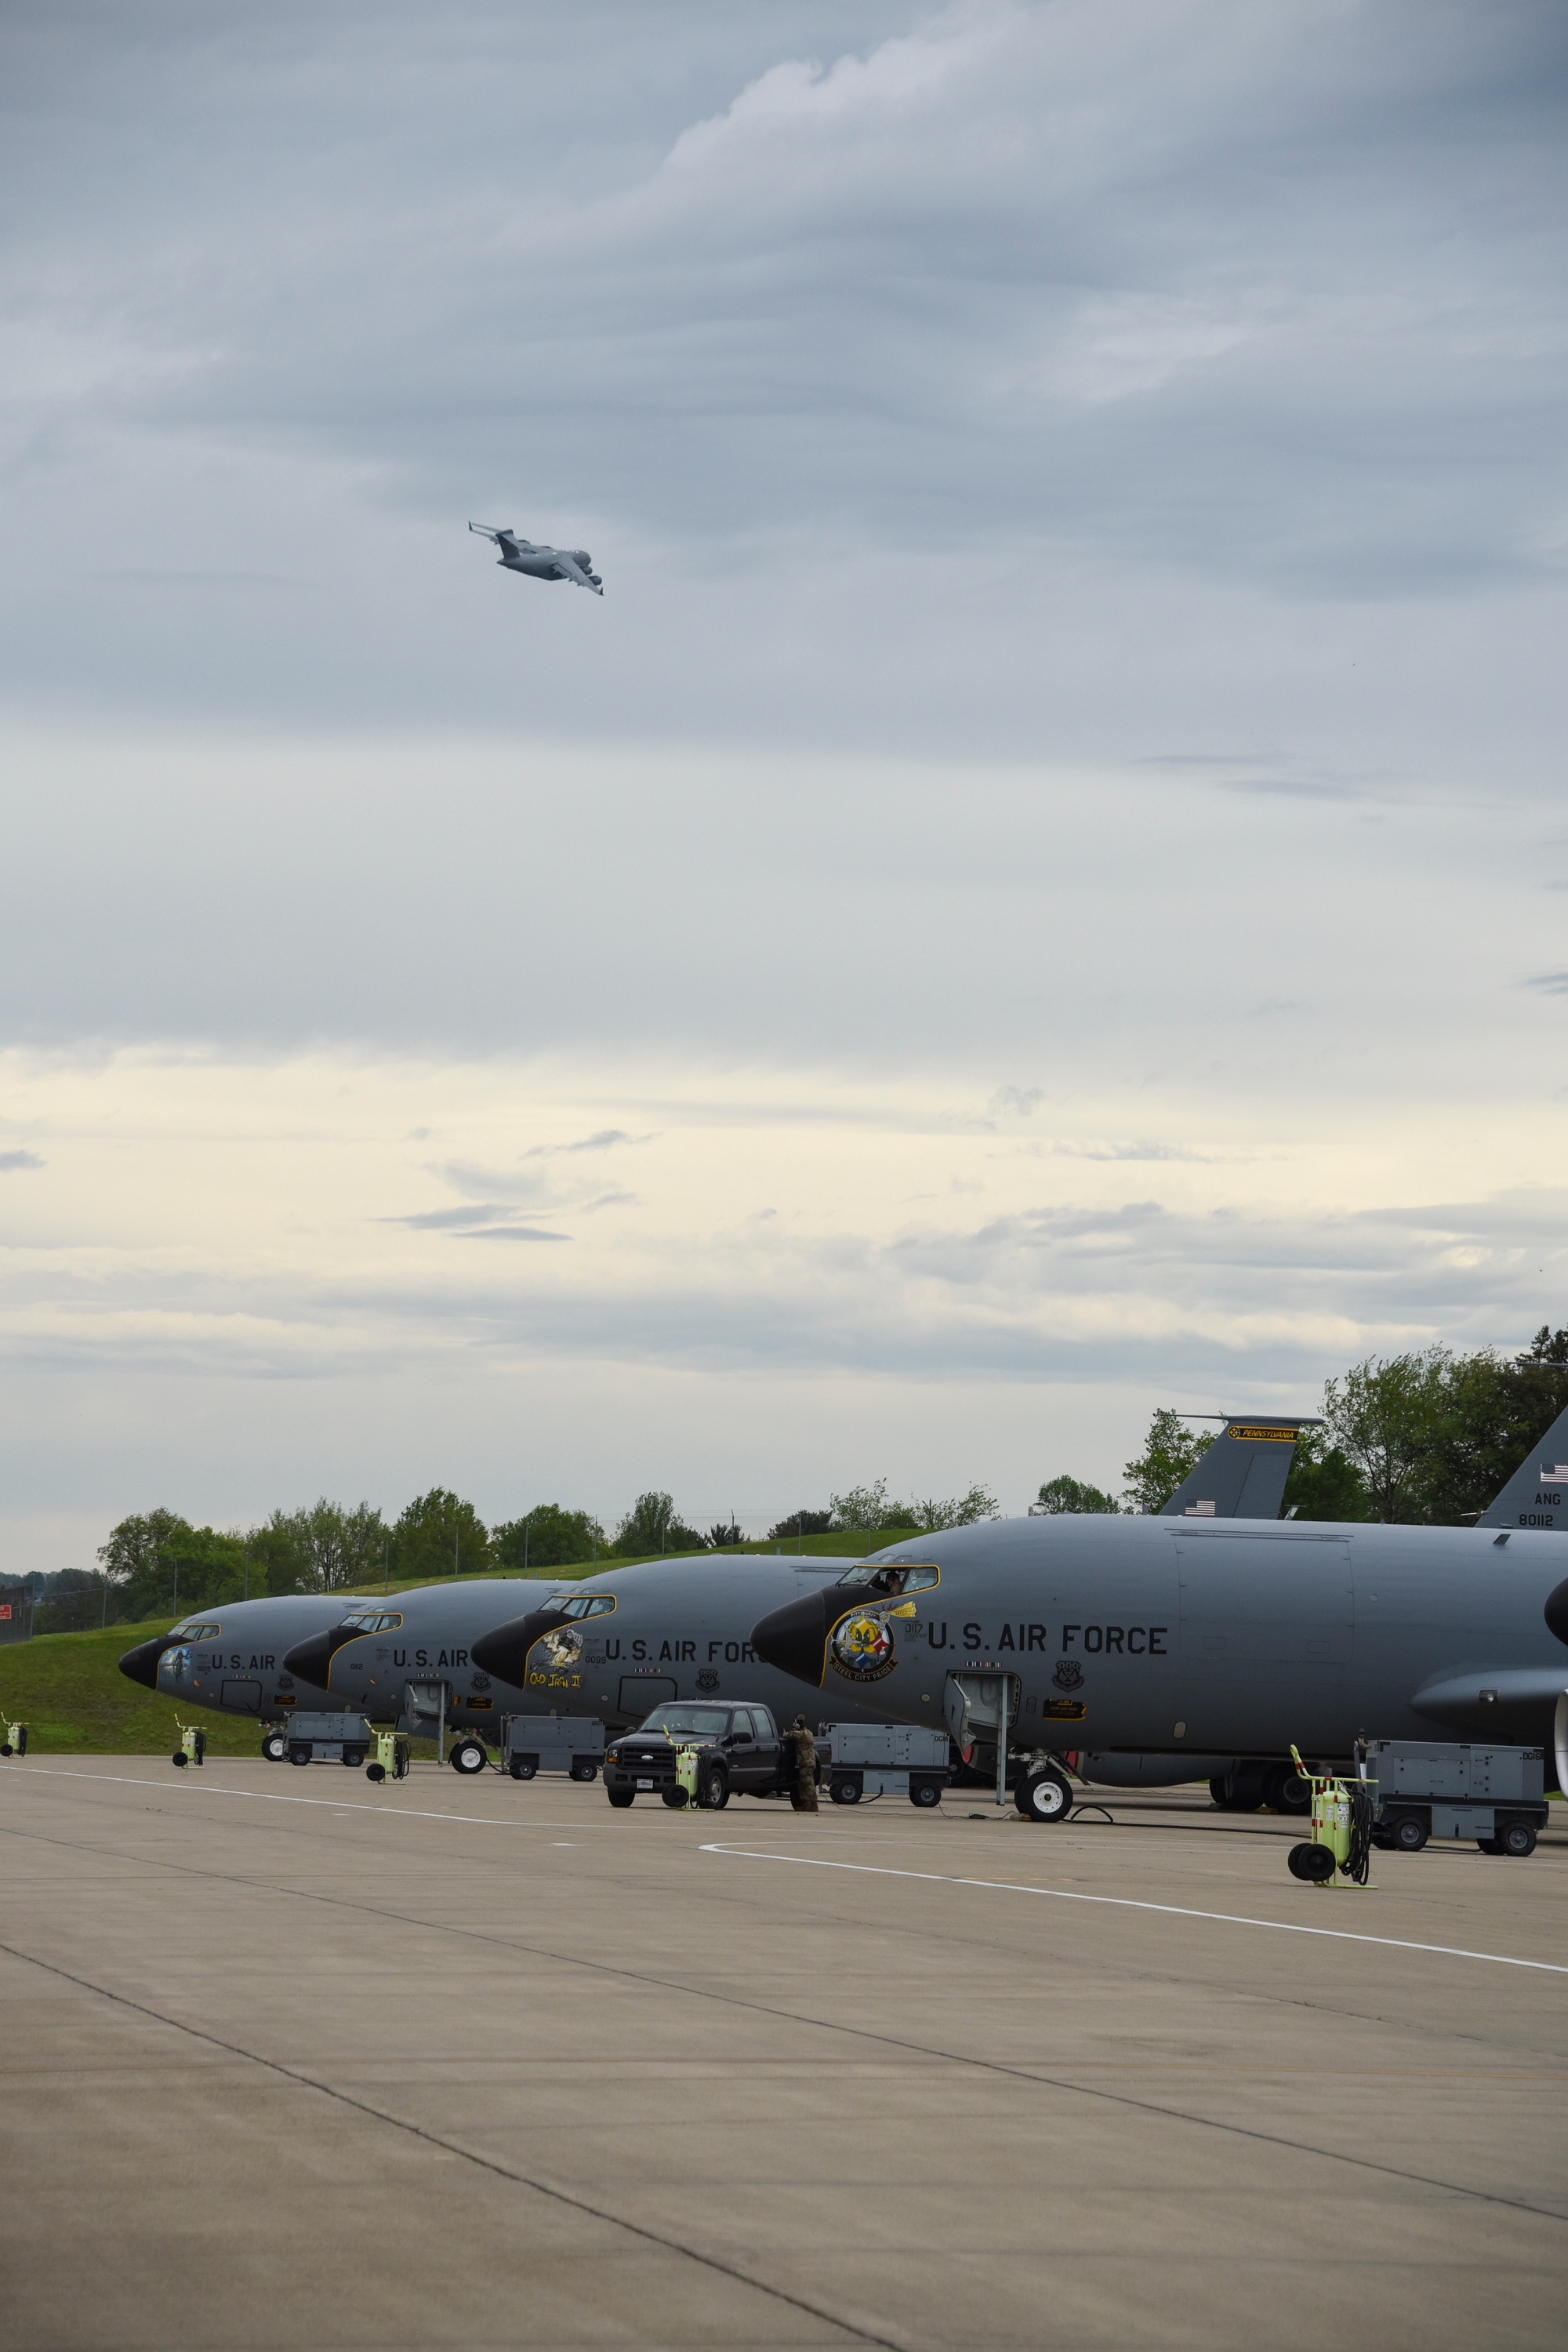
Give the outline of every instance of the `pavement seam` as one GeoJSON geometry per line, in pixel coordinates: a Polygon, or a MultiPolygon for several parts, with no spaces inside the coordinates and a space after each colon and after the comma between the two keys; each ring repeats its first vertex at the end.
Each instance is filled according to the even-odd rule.
{"type": "MultiPolygon", "coordinates": [[[[1568,2221],[1568,2214],[1533,2205],[1526,2200],[1418,2173],[1351,2153],[1265,2131],[1258,2127],[1208,2116],[1167,2105],[1156,2100],[1137,2099],[1131,2095],[1058,2077],[1052,2074],[980,2056],[944,2050],[864,2026],[822,2019],[708,1987],[687,1985],[674,1979],[527,1943],[514,1937],[495,1935],[469,1927],[453,1927],[447,1923],[431,1922],[372,1905],[353,1902],[340,1896],[323,1895],[310,1890],[285,1889],[271,1882],[252,1880],[237,1874],[219,1873],[179,1864],[162,1864],[185,1874],[216,1879],[279,1893],[289,1893],[297,1898],[391,1920],[398,1924],[446,1933],[493,1946],[498,1949],[530,1956],[634,1983],[646,1985],[827,2032],[868,2041],[924,2057],[940,2060],[962,2067],[968,2066],[1009,2079],[1048,2086],[1067,2094],[1222,2134],[1226,2134],[1350,2167],[1440,2191],[1452,2196],[1487,2203],[1559,2222],[1568,2221]]],[[[877,1865],[829,1864],[834,1867],[876,1873],[877,1865]]],[[[999,1883],[1005,1890],[1038,1893],[1052,1891],[1020,1887],[1015,1883],[999,1883]]],[[[767,1859],[808,1860],[812,1857],[763,1856],[767,1859]]],[[[920,1876],[926,1874],[887,1872],[877,1874],[920,1876]]],[[[205,2036],[220,2047],[229,2047],[215,2036],[205,2036]]],[[[826,2316],[804,2303],[800,2307],[813,2311],[813,2316],[826,2316]]],[[[258,2063],[269,2065],[275,2062],[258,2059],[258,2063]]],[[[37,1836],[37,1832],[21,1832],[22,1835],[37,1836]]],[[[1120,1898],[1079,1898],[1112,1901],[1120,1898]]],[[[584,2204],[583,2210],[592,2212],[596,2210],[584,2204]]],[[[191,2032],[200,2032],[201,2029],[184,2028],[191,2032]]],[[[367,2107],[366,2112],[374,2114],[378,2111],[367,2107]]],[[[946,1880],[941,1883],[969,1883],[946,1880]]],[[[108,1999],[121,1998],[109,1993],[108,1999]]],[[[11,1948],[0,1943],[0,1949],[11,1948]]],[[[58,1973],[68,1976],[62,1969],[58,1973]]]]}
{"type": "Polygon", "coordinates": [[[700,2249],[595,2204],[578,2194],[517,2170],[316,2077],[168,2014],[2,1940],[0,1951],[92,1994],[261,2068],[468,2162],[512,2184],[524,2186],[546,2198],[701,2265],[836,2328],[853,2339],[882,2347],[882,2352],[909,2352],[898,2340],[875,2333],[700,2249]]]}

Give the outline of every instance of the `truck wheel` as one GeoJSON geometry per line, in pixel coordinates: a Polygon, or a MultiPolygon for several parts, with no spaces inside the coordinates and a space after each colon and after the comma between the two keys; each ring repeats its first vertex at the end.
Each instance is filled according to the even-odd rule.
{"type": "Polygon", "coordinates": [[[855,1805],[860,1801],[862,1793],[861,1783],[847,1775],[839,1775],[832,1779],[829,1787],[830,1800],[837,1805],[855,1805]]]}
{"type": "Polygon", "coordinates": [[[531,1780],[536,1775],[538,1769],[536,1762],[525,1758],[518,1757],[512,1759],[509,1767],[510,1777],[519,1781],[531,1780]]]}
{"type": "Polygon", "coordinates": [[[349,1769],[358,1769],[364,1764],[364,1749],[357,1747],[345,1747],[342,1759],[342,1765],[349,1769]]]}
{"type": "Polygon", "coordinates": [[[385,1780],[385,1769],[380,1762],[373,1762],[365,1768],[367,1779],[374,1783],[381,1783],[385,1780]]]}
{"type": "Polygon", "coordinates": [[[484,1771],[488,1759],[484,1746],[476,1738],[470,1737],[459,1738],[451,1750],[449,1761],[453,1769],[461,1775],[469,1776],[484,1771]]]}
{"type": "Polygon", "coordinates": [[[593,1782],[597,1778],[598,1767],[592,1760],[583,1759],[573,1763],[570,1771],[570,1778],[574,1781],[586,1784],[593,1782]]]}
{"type": "Polygon", "coordinates": [[[308,1767],[312,1761],[311,1747],[309,1742],[297,1742],[291,1744],[289,1750],[289,1759],[292,1765],[299,1767],[308,1767]]]}
{"type": "Polygon", "coordinates": [[[661,1790],[662,1801],[668,1808],[678,1810],[683,1808],[687,1803],[687,1790],[679,1785],[661,1790]]]}
{"type": "Polygon", "coordinates": [[[289,1750],[289,1744],[285,1736],[278,1732],[268,1733],[262,1742],[261,1753],[267,1760],[277,1761],[286,1760],[289,1750]]]}
{"type": "Polygon", "coordinates": [[[1065,1775],[1054,1767],[1047,1767],[1028,1774],[1020,1781],[1015,1793],[1015,1801],[1018,1811],[1026,1819],[1038,1822],[1056,1822],[1068,1819],[1073,1801],[1072,1789],[1065,1775]]]}
{"type": "Polygon", "coordinates": [[[1390,1825],[1392,1844],[1396,1852],[1412,1853],[1422,1851],[1428,1840],[1429,1832],[1426,1822],[1418,1814],[1405,1813],[1396,1817],[1390,1825]]]}
{"type": "Polygon", "coordinates": [[[938,1805],[941,1801],[941,1789],[935,1784],[928,1781],[912,1784],[910,1792],[910,1801],[918,1807],[927,1809],[938,1805]]]}
{"type": "Polygon", "coordinates": [[[616,1809],[627,1809],[633,1804],[635,1798],[635,1791],[626,1790],[607,1789],[606,1793],[610,1805],[616,1809]]]}
{"type": "Polygon", "coordinates": [[[1535,1849],[1537,1839],[1534,1827],[1526,1822],[1513,1821],[1506,1823],[1499,1832],[1496,1842],[1500,1852],[1514,1858],[1528,1858],[1535,1849]]]}
{"type": "Polygon", "coordinates": [[[1308,1884],[1324,1884],[1333,1877],[1336,1866],[1334,1856],[1330,1847],[1310,1842],[1302,1842],[1293,1846],[1288,1856],[1288,1866],[1295,1877],[1308,1884]]]}
{"type": "Polygon", "coordinates": [[[712,1767],[704,1776],[700,1787],[698,1802],[708,1810],[722,1810],[727,1806],[730,1797],[728,1775],[721,1767],[712,1767]]]}

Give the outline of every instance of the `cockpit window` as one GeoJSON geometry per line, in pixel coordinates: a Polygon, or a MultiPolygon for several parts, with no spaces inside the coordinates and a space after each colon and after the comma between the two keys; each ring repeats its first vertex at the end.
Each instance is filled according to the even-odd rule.
{"type": "Polygon", "coordinates": [[[553,1595],[545,1605],[552,1612],[560,1613],[572,1620],[580,1620],[609,1613],[616,1608],[615,1597],[608,1595],[583,1595],[579,1593],[553,1595]]]}
{"type": "Polygon", "coordinates": [[[730,1727],[730,1710],[724,1707],[693,1705],[666,1706],[655,1711],[638,1728],[645,1732],[663,1732],[683,1737],[721,1737],[730,1727]]]}
{"type": "Polygon", "coordinates": [[[864,1586],[884,1595],[896,1596],[931,1589],[938,1585],[940,1571],[936,1567],[928,1565],[912,1566],[862,1564],[846,1572],[839,1580],[847,1586],[864,1586]]]}
{"type": "Polygon", "coordinates": [[[222,1627],[216,1622],[190,1622],[174,1629],[166,1638],[172,1642],[189,1643],[212,1640],[219,1636],[222,1627]]]}
{"type": "Polygon", "coordinates": [[[363,1634],[390,1631],[401,1627],[403,1621],[401,1613],[386,1612],[367,1612],[355,1613],[342,1620],[340,1630],[363,1634]]]}

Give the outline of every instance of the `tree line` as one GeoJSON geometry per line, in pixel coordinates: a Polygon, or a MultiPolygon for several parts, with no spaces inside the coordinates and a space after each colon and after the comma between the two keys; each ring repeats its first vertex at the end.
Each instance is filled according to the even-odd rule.
{"type": "MultiPolygon", "coordinates": [[[[368,1501],[351,1507],[324,1499],[295,1511],[278,1510],[248,1531],[197,1526],[165,1507],[123,1517],[99,1551],[100,1570],[31,1576],[37,1633],[201,1610],[250,1596],[370,1588],[379,1581],[427,1582],[497,1570],[521,1575],[605,1561],[731,1549],[743,1540],[734,1518],[700,1530],[684,1521],[668,1491],[642,1493],[609,1534],[591,1512],[548,1502],[488,1528],[470,1502],[436,1486],[388,1520],[368,1501]]],[[[1543,1326],[1522,1350],[1458,1353],[1441,1346],[1365,1361],[1324,1384],[1321,1427],[1300,1432],[1283,1502],[1300,1519],[1463,1525],[1477,1517],[1568,1403],[1568,1329],[1543,1326]]],[[[960,1527],[999,1516],[995,1496],[979,1484],[952,1498],[904,1499],[879,1479],[784,1516],[767,1532],[780,1545],[837,1532],[865,1539],[960,1527]]],[[[1041,1484],[1036,1507],[1045,1511],[1157,1512],[1212,1442],[1212,1432],[1164,1408],[1154,1412],[1142,1453],[1126,1465],[1119,1496],[1064,1473],[1041,1484]]]]}
{"type": "MultiPolygon", "coordinates": [[[[368,1501],[351,1507],[321,1498],[307,1508],[275,1511],[249,1530],[198,1526],[164,1506],[121,1518],[99,1550],[97,1572],[69,1570],[26,1578],[35,1592],[34,1631],[41,1633],[198,1611],[252,1597],[368,1588],[379,1582],[428,1582],[495,1571],[522,1575],[605,1561],[725,1549],[743,1542],[734,1519],[700,1530],[685,1522],[667,1491],[645,1491],[609,1533],[591,1512],[548,1502],[488,1528],[470,1501],[437,1486],[413,1500],[390,1522],[368,1501]]],[[[910,1505],[890,1497],[883,1479],[791,1516],[769,1531],[773,1542],[837,1530],[868,1536],[891,1528],[935,1528],[996,1515],[995,1498],[977,1486],[962,1496],[910,1505]]]]}
{"type": "MultiPolygon", "coordinates": [[[[1568,1329],[1542,1325],[1527,1347],[1511,1355],[1489,1348],[1464,1355],[1439,1346],[1365,1361],[1324,1384],[1321,1427],[1301,1430],[1281,1507],[1305,1520],[1465,1525],[1479,1517],[1568,1403],[1568,1329]]],[[[1036,1507],[1047,1512],[1158,1512],[1213,1441],[1214,1431],[1190,1427],[1178,1412],[1155,1411],[1142,1453],[1125,1465],[1120,1496],[1063,1473],[1041,1485],[1036,1507]]]]}

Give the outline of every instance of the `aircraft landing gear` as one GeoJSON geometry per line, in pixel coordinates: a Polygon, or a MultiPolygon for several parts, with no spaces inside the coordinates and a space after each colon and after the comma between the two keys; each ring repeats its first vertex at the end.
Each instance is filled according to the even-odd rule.
{"type": "Polygon", "coordinates": [[[1015,1802],[1019,1812],[1027,1820],[1039,1822],[1055,1822],[1066,1820],[1072,1807],[1074,1792],[1067,1776],[1053,1765],[1028,1772],[1019,1782],[1015,1793],[1015,1802]]]}
{"type": "Polygon", "coordinates": [[[465,1776],[470,1776],[484,1771],[488,1760],[485,1748],[479,1740],[470,1736],[458,1738],[453,1745],[448,1760],[453,1769],[465,1776]]]}

